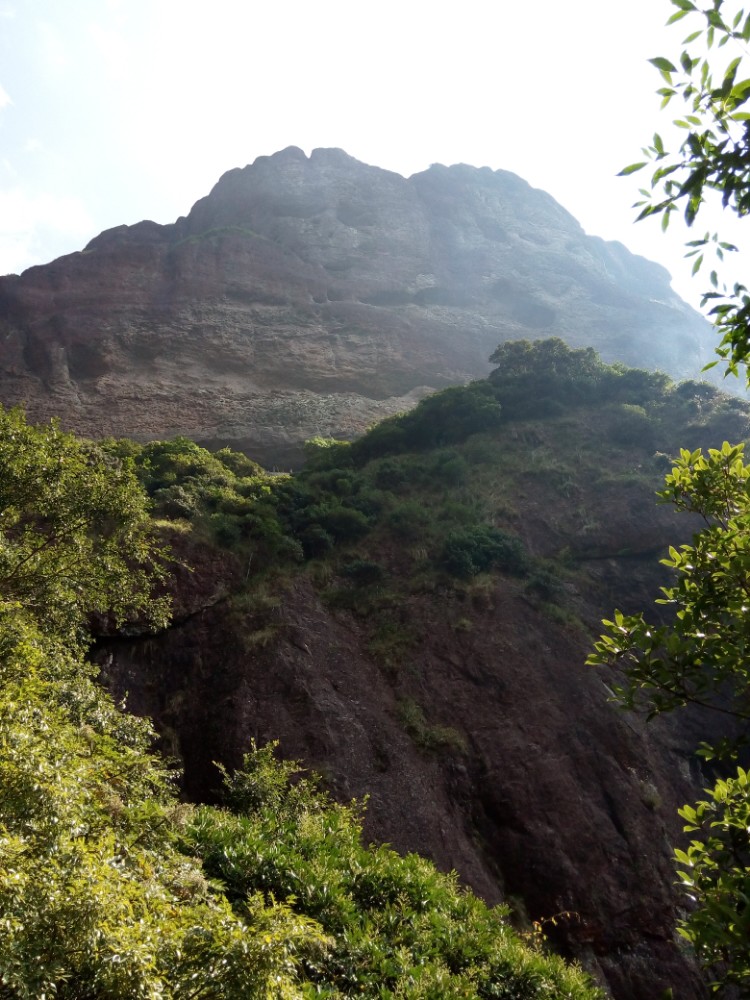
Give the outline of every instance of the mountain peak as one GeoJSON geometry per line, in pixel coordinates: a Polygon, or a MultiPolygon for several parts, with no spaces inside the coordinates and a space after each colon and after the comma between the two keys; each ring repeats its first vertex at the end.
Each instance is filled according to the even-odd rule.
{"type": "Polygon", "coordinates": [[[287,148],[224,174],[210,193],[172,226],[145,222],[106,231],[84,250],[0,283],[3,310],[0,393],[4,402],[25,402],[33,418],[55,414],[85,434],[133,434],[143,437],[185,433],[205,442],[233,443],[274,462],[297,452],[302,439],[318,434],[352,436],[378,417],[407,407],[425,391],[487,374],[489,356],[502,340],[557,336],[574,346],[594,346],[605,359],[697,378],[709,357],[708,325],[672,292],[664,269],[583,232],[578,222],[551,197],[511,172],[463,164],[435,165],[408,178],[361,162],[337,148],[287,148]]]}

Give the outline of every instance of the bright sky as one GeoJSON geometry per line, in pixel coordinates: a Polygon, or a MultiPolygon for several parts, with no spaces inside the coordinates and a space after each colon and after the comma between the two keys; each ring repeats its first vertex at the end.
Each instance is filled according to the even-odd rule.
{"type": "Polygon", "coordinates": [[[497,0],[107,0],[0,0],[0,273],[15,272],[82,247],[103,229],[148,218],[165,224],[188,212],[225,171],[292,144],[305,149],[336,145],[361,160],[408,175],[441,161],[512,170],[554,196],[590,233],[616,240],[670,268],[679,292],[696,304],[701,286],[689,280],[678,236],[664,237],[654,221],[632,225],[639,178],[614,177],[668,121],[654,92],[661,82],[648,57],[674,54],[685,30],[662,27],[673,9],[666,0],[632,0],[615,6],[598,0],[538,0],[525,3],[497,0]]]}

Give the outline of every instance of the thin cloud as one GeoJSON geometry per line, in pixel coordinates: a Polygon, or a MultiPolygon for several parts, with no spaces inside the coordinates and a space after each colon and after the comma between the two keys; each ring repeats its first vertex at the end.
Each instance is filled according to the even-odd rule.
{"type": "Polygon", "coordinates": [[[0,110],[13,104],[12,100],[6,90],[5,90],[0,83],[0,110]]]}
{"type": "Polygon", "coordinates": [[[46,194],[32,195],[18,187],[0,190],[0,274],[20,271],[33,264],[39,263],[40,248],[51,247],[54,257],[76,250],[96,232],[96,226],[84,204],[78,198],[46,194]]]}

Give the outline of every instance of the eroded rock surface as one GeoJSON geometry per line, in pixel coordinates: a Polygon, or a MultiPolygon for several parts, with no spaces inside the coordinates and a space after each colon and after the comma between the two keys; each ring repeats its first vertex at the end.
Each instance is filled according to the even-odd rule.
{"type": "Polygon", "coordinates": [[[489,354],[504,339],[560,336],[573,345],[594,345],[605,359],[696,378],[714,346],[708,325],[670,290],[667,271],[617,245],[589,236],[555,200],[509,172],[464,166],[435,166],[408,179],[357,161],[338,149],[317,149],[309,156],[292,147],[224,175],[209,195],[172,226],[147,222],[106,231],[80,252],[0,281],[0,401],[25,404],[33,420],[59,415],[66,426],[92,436],[115,434],[151,438],[183,433],[205,443],[230,444],[279,467],[299,458],[299,442],[314,435],[352,436],[383,416],[408,408],[426,391],[487,374],[489,354]]]}

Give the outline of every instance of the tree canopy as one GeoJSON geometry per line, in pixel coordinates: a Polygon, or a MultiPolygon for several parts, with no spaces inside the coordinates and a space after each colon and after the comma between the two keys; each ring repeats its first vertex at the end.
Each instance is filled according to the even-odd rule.
{"type": "Polygon", "coordinates": [[[0,410],[0,600],[3,606],[20,605],[42,631],[73,643],[85,637],[90,613],[109,613],[116,617],[144,615],[155,623],[166,621],[166,603],[151,596],[152,585],[162,574],[161,554],[148,508],[148,502],[129,464],[107,456],[101,448],[62,431],[54,422],[41,428],[28,425],[21,410],[0,410]]]}

